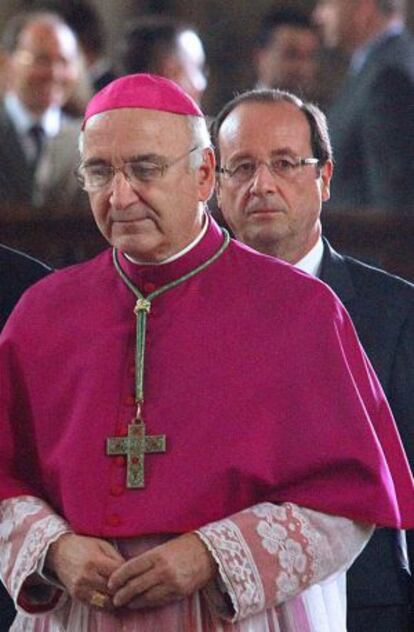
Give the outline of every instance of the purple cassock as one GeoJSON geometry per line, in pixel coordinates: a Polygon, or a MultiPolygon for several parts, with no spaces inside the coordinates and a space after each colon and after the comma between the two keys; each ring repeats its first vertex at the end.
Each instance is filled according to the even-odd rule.
{"type": "MultiPolygon", "coordinates": [[[[414,488],[407,462],[387,403],[377,379],[358,342],[351,321],[338,299],[324,284],[280,262],[232,241],[223,254],[205,270],[154,299],[148,319],[144,378],[145,398],[143,413],[148,436],[166,435],[166,451],[143,454],[145,488],[126,488],[126,457],[106,454],[107,438],[125,436],[134,412],[135,297],[114,269],[110,249],[89,262],[57,272],[30,289],[22,298],[1,336],[0,499],[27,494],[44,498],[76,533],[107,537],[135,537],[139,535],[186,532],[260,502],[292,502],[313,509],[366,522],[397,527],[414,527],[414,488]]],[[[177,260],[163,265],[135,265],[120,255],[122,268],[145,295],[194,269],[218,251],[224,236],[212,219],[207,232],[198,245],[177,260]]]]}

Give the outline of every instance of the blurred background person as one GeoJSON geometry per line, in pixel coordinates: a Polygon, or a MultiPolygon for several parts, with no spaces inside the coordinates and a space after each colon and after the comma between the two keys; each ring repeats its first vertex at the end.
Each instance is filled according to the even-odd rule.
{"type": "Polygon", "coordinates": [[[303,12],[290,8],[269,11],[263,16],[257,38],[257,47],[254,54],[254,60],[256,71],[258,88],[278,88],[298,93],[313,99],[316,95],[316,80],[318,72],[319,62],[320,43],[318,34],[309,16],[303,12]]]}
{"type": "Polygon", "coordinates": [[[60,17],[50,12],[29,12],[16,15],[7,24],[2,37],[2,46],[7,55],[7,90],[0,104],[0,186],[3,208],[8,208],[17,213],[18,209],[45,208],[57,214],[70,207],[74,214],[87,210],[87,197],[80,194],[73,177],[73,171],[78,161],[77,141],[81,122],[62,113],[63,107],[72,94],[79,76],[79,49],[75,35],[60,17]]]}
{"type": "MultiPolygon", "coordinates": [[[[117,77],[114,69],[112,60],[106,54],[106,34],[102,19],[96,8],[93,5],[86,2],[70,3],[64,10],[60,9],[65,20],[75,33],[85,58],[89,79],[94,92],[98,91],[117,77]]],[[[55,10],[59,10],[59,3],[58,3],[55,10]]]]}
{"type": "Polygon", "coordinates": [[[332,189],[331,206],[348,210],[361,208],[388,211],[412,211],[414,194],[414,42],[405,27],[403,0],[317,0],[314,16],[315,20],[320,29],[326,45],[346,51],[350,56],[349,69],[343,85],[328,114],[333,147],[336,158],[335,173],[332,189]]]}
{"type": "Polygon", "coordinates": [[[207,87],[206,58],[201,39],[193,28],[172,18],[163,16],[146,16],[136,21],[128,27],[121,39],[118,54],[119,68],[120,74],[131,74],[141,72],[148,72],[163,76],[174,81],[199,104],[207,87]]]}

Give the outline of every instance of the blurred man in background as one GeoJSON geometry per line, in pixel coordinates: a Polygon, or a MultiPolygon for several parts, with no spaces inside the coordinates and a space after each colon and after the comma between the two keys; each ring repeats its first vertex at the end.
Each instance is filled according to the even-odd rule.
{"type": "Polygon", "coordinates": [[[305,14],[292,9],[271,10],[263,17],[257,40],[257,46],[254,57],[257,77],[257,88],[278,88],[299,93],[313,98],[318,67],[320,44],[318,35],[309,17],[305,14]]]}
{"type": "Polygon", "coordinates": [[[61,110],[72,94],[78,80],[80,59],[77,41],[73,32],[57,15],[47,12],[22,13],[11,19],[3,32],[2,45],[7,54],[8,89],[0,105],[0,186],[3,207],[11,208],[14,214],[18,209],[46,208],[58,213],[67,208],[74,212],[78,212],[87,207],[86,196],[80,195],[73,177],[73,171],[78,161],[77,139],[80,126],[80,122],[65,115],[61,110]]]}
{"type": "Polygon", "coordinates": [[[141,18],[128,28],[123,37],[119,49],[119,64],[121,74],[151,73],[163,76],[175,82],[199,104],[207,87],[206,62],[205,54],[201,40],[193,28],[167,17],[154,16],[141,18]]]}
{"type": "Polygon", "coordinates": [[[332,190],[332,208],[359,209],[412,212],[414,193],[414,41],[405,28],[403,0],[318,0],[314,14],[315,20],[319,26],[326,45],[340,48],[351,56],[348,74],[341,89],[328,114],[333,147],[336,158],[335,175],[332,190]]]}

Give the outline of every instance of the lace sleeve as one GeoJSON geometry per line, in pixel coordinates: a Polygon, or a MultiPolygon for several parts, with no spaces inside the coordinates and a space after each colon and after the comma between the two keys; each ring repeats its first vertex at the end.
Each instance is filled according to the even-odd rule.
{"type": "Polygon", "coordinates": [[[62,590],[47,580],[42,574],[44,561],[49,545],[57,539],[62,534],[70,531],[68,524],[61,518],[41,499],[29,496],[21,496],[1,501],[0,508],[0,575],[15,603],[17,609],[30,613],[45,612],[63,603],[65,596],[62,590]]]}
{"type": "Polygon", "coordinates": [[[365,545],[374,527],[358,524],[346,518],[330,516],[289,503],[278,505],[263,503],[199,529],[197,533],[211,552],[219,567],[220,578],[205,589],[207,597],[219,616],[235,621],[260,612],[265,609],[283,604],[311,586],[346,570],[365,545]]]}

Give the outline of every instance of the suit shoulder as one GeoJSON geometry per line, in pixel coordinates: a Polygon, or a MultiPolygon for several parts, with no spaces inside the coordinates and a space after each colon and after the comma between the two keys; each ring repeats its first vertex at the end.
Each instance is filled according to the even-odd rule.
{"type": "Polygon", "coordinates": [[[52,271],[51,267],[37,259],[29,255],[13,249],[4,245],[0,245],[0,261],[3,272],[7,272],[7,275],[26,276],[31,279],[40,278],[52,271]]]}
{"type": "Polygon", "coordinates": [[[376,268],[365,263],[347,256],[342,256],[345,262],[351,275],[354,284],[357,290],[361,294],[368,295],[379,298],[383,298],[389,302],[398,299],[399,303],[403,302],[410,306],[414,306],[414,284],[397,276],[380,269],[376,268]]]}
{"type": "Polygon", "coordinates": [[[52,271],[47,265],[25,254],[2,245],[0,245],[0,284],[1,288],[0,299],[0,329],[23,293],[31,286],[37,283],[52,271]]]}

